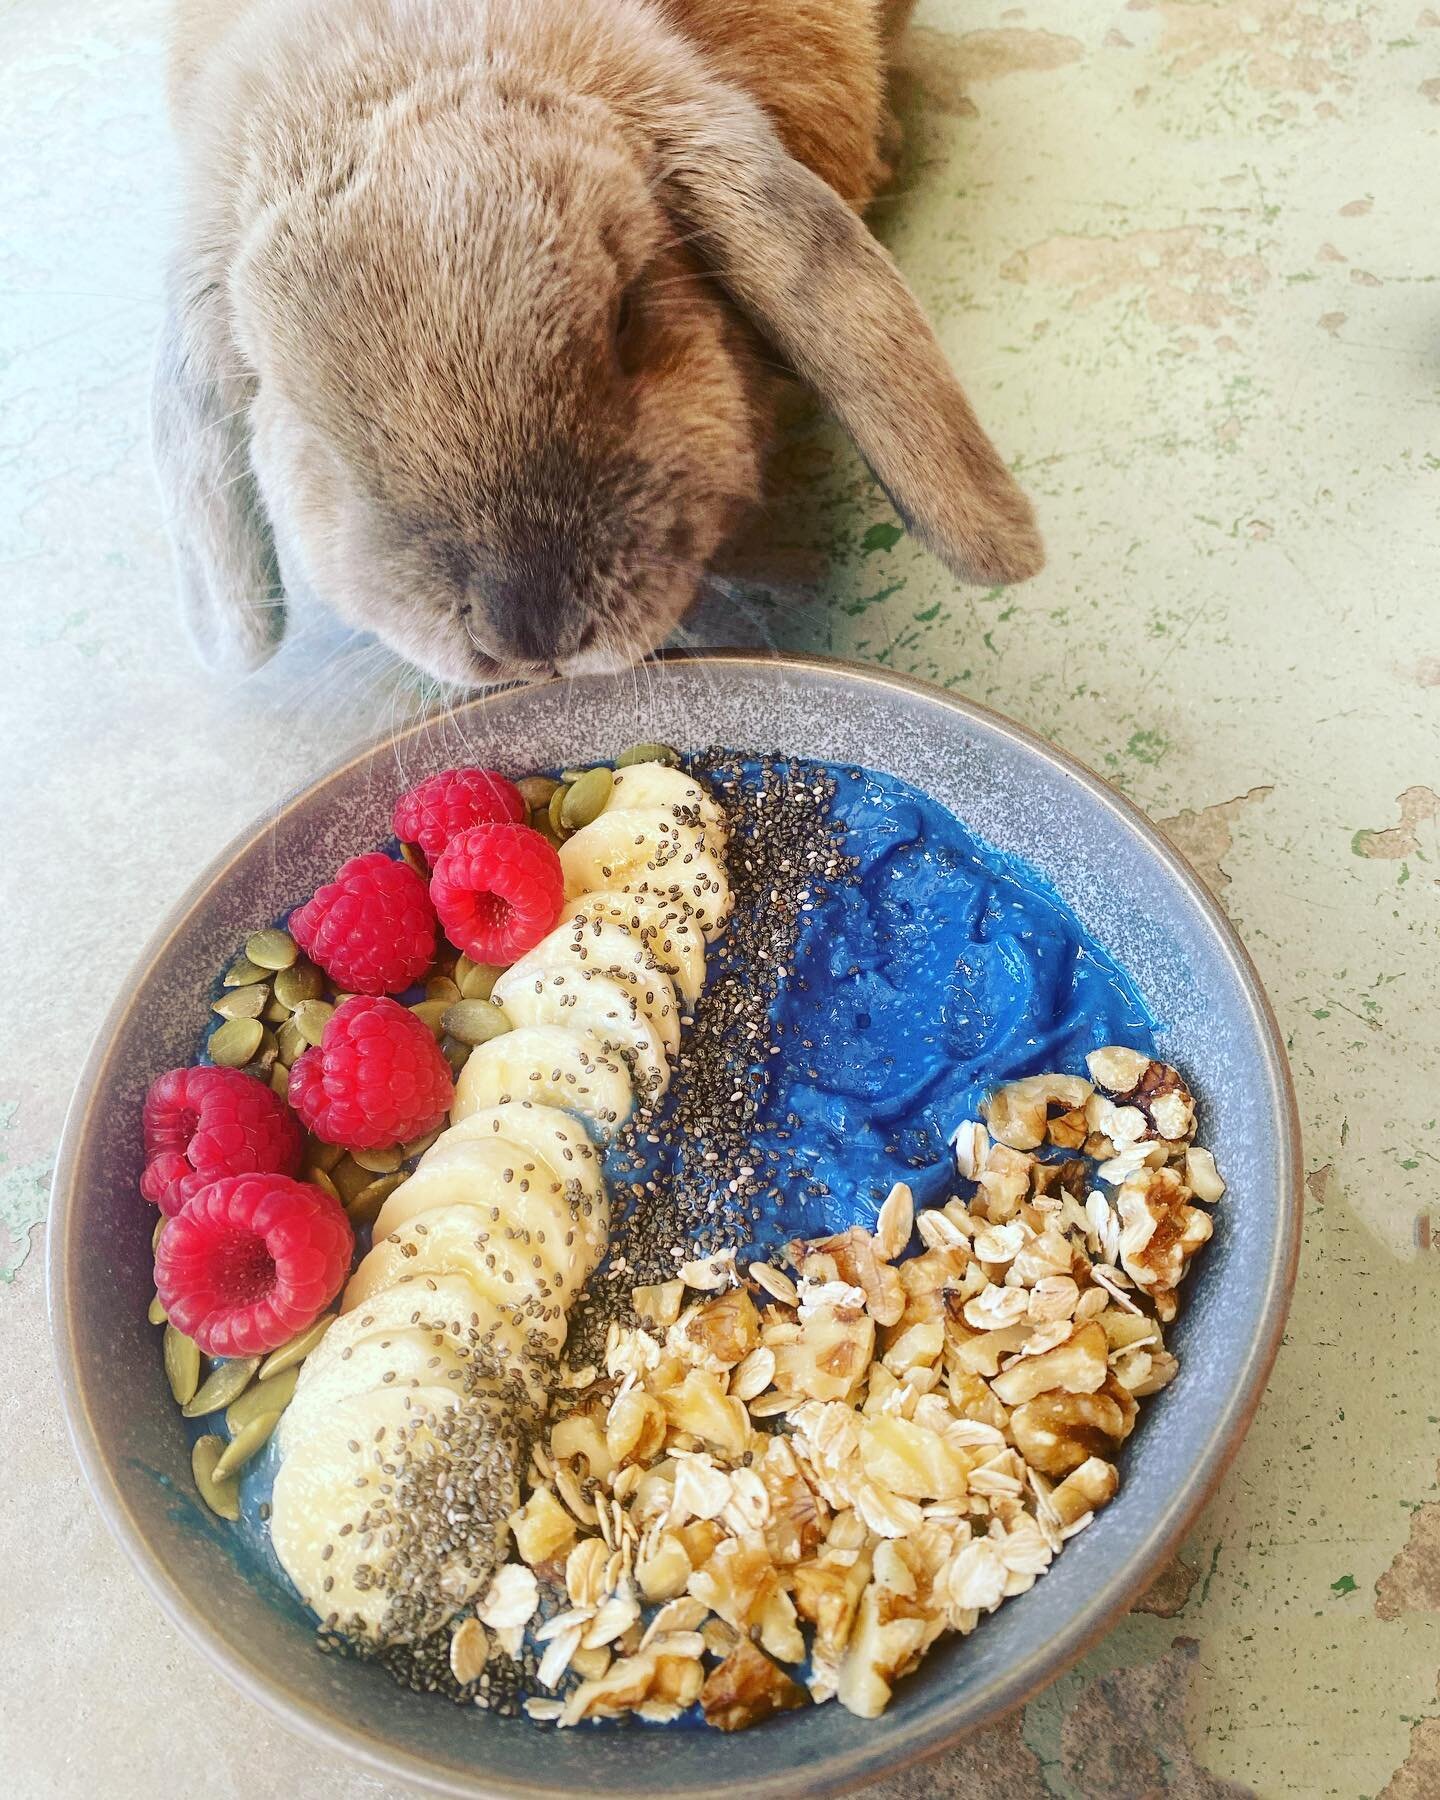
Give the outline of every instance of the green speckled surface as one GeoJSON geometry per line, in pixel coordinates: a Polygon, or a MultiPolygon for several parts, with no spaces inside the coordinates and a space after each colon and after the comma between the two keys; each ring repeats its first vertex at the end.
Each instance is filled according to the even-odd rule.
{"type": "MultiPolygon", "coordinates": [[[[877,1800],[1294,1796],[1428,1800],[1440,1793],[1440,1391],[1435,1355],[1440,1237],[1440,623],[1434,553],[1440,466],[1432,225],[1440,198],[1440,12],[1402,0],[1079,0],[1021,7],[923,0],[909,52],[907,164],[876,219],[932,313],[981,413],[1038,499],[1052,563],[1037,583],[1011,594],[962,591],[907,541],[840,438],[810,419],[796,421],[765,540],[739,584],[693,630],[871,659],[954,686],[1043,731],[1118,781],[1194,858],[1247,937],[1289,1035],[1308,1149],[1308,1244],[1286,1347],[1245,1449],[1175,1569],[1099,1649],[1018,1717],[940,1764],[876,1790],[877,1800]]],[[[354,738],[426,702],[368,651],[307,620],[276,666],[243,687],[217,687],[192,666],[175,617],[142,429],[146,371],[174,181],[162,122],[158,0],[11,0],[0,23],[0,705],[6,856],[0,864],[0,1344],[5,1455],[0,1483],[0,1744],[16,1795],[358,1796],[387,1790],[296,1743],[231,1692],[163,1623],[107,1536],[74,1471],[52,1388],[38,1256],[48,1171],[74,1065],[156,914],[233,831],[354,738]],[[85,898],[59,930],[62,894],[85,898]]]]}

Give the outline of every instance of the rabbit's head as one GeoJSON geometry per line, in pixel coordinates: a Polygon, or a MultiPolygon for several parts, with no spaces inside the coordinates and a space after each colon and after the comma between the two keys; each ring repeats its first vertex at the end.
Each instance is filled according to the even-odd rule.
{"type": "Polygon", "coordinates": [[[157,448],[192,626],[208,660],[261,661],[283,629],[283,593],[306,590],[425,669],[467,686],[518,675],[622,666],[662,642],[695,596],[710,558],[759,491],[773,362],[779,354],[836,409],[911,528],[964,576],[990,583],[1029,575],[1041,559],[1029,509],[980,429],[895,266],[834,192],[785,153],[759,110],[672,45],[668,68],[636,70],[621,45],[576,80],[572,69],[491,73],[442,97],[417,89],[283,178],[235,239],[218,282],[182,263],[156,389],[157,448]]]}

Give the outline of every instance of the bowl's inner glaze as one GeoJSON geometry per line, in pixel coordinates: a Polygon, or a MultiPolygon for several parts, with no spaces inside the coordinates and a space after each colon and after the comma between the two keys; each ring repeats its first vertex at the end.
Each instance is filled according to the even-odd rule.
{"type": "Polygon", "coordinates": [[[1014,1702],[1060,1667],[1153,1574],[1244,1428],[1270,1366],[1292,1274],[1299,1209],[1288,1080],[1273,1026],[1239,948],[1193,880],[1110,792],[1001,722],[932,693],[839,667],[722,657],[661,663],[643,693],[601,679],[494,696],[360,756],[299,797],[209,872],[149,952],[86,1070],[62,1151],[52,1232],[51,1305],[77,1444],[104,1506],[159,1596],[227,1670],[298,1723],[389,1769],[465,1794],[695,1794],[741,1780],[758,1793],[815,1795],[931,1750],[1014,1702]],[[389,808],[400,787],[460,760],[522,770],[601,757],[632,741],[656,738],[695,748],[718,741],[866,765],[915,781],[990,843],[1033,864],[1137,984],[1158,1019],[1158,1052],[1183,1068],[1202,1101],[1202,1134],[1230,1183],[1214,1235],[1170,1338],[1182,1364],[1179,1378],[1152,1402],[1126,1450],[1121,1495],[1036,1586],[966,1638],[937,1646],[880,1721],[860,1721],[831,1706],[794,1715],[739,1737],[630,1729],[553,1733],[404,1693],[381,1670],[317,1655],[308,1618],[281,1581],[243,1554],[239,1535],[206,1513],[190,1486],[187,1434],[169,1399],[144,1304],[151,1290],[149,1209],[137,1206],[140,1099],[155,1072],[193,1056],[197,1001],[238,939],[387,834],[389,808]]]}

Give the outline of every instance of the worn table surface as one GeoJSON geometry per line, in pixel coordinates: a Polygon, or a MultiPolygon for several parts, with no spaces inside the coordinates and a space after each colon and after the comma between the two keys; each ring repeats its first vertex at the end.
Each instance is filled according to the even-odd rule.
{"type": "MultiPolygon", "coordinates": [[[[1307,1247],[1285,1349],[1243,1452],[1177,1563],[1140,1609],[1025,1713],[938,1765],[878,1790],[890,1800],[923,1796],[1434,1796],[1440,1793],[1440,1386],[1435,1375],[1437,1251],[1425,1251],[1440,1153],[1440,628],[1434,556],[1440,465],[1432,231],[1440,201],[1440,15],[1417,0],[928,1],[910,47],[908,165],[877,221],[935,317],[983,415],[1038,497],[1051,567],[1017,593],[963,592],[906,540],[841,439],[813,422],[798,427],[764,545],[769,577],[699,623],[702,633],[834,651],[937,679],[1049,734],[1131,793],[1194,859],[1252,948],[1288,1034],[1307,1141],[1307,1247]]],[[[232,832],[359,735],[426,698],[315,620],[257,680],[220,686],[194,667],[175,618],[141,420],[175,178],[162,120],[159,0],[11,0],[0,18],[0,755],[5,854],[0,860],[0,1367],[0,1757],[15,1795],[375,1796],[376,1782],[297,1743],[230,1688],[166,1625],[103,1528],[72,1461],[53,1387],[42,1295],[45,1190],[73,1069],[157,914],[232,832]]]]}

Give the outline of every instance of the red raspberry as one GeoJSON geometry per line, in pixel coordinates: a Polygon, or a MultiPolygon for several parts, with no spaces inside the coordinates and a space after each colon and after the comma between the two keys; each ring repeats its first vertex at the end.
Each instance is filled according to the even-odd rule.
{"type": "Polygon", "coordinates": [[[280,1345],[313,1322],[338,1292],[349,1271],[354,1246],[353,1231],[338,1200],[317,1187],[273,1173],[251,1173],[218,1178],[192,1195],[162,1235],[155,1257],[155,1286],[169,1321],[211,1357],[258,1356],[280,1345]]]}
{"type": "Polygon", "coordinates": [[[475,961],[505,965],[514,961],[536,945],[557,923],[564,901],[564,875],[554,844],[530,827],[510,822],[476,826],[457,835],[439,858],[432,875],[430,894],[449,940],[475,961]]]}
{"type": "Polygon", "coordinates": [[[309,1130],[324,1141],[351,1149],[382,1148],[424,1135],[442,1125],[454,1098],[452,1073],[429,1028],[415,1014],[391,999],[355,996],[340,1005],[325,1025],[320,1046],[305,1051],[291,1067],[289,1102],[309,1130]]]}
{"type": "Polygon", "coordinates": [[[267,1084],[238,1069],[203,1066],[172,1069],[152,1082],[144,1104],[143,1123],[146,1165],[140,1181],[142,1197],[158,1204],[165,1214],[174,1216],[198,1189],[219,1177],[257,1171],[292,1174],[300,1167],[302,1137],[288,1108],[267,1084]]]}
{"type": "Polygon", "coordinates": [[[404,842],[417,843],[433,866],[451,839],[460,831],[479,824],[501,822],[526,822],[529,813],[524,798],[513,784],[496,772],[471,767],[454,769],[430,777],[402,796],[395,806],[392,823],[395,834],[404,842]]]}
{"type": "Polygon", "coordinates": [[[435,914],[423,880],[412,868],[377,851],[348,860],[332,881],[289,917],[288,931],[304,951],[344,990],[367,994],[400,992],[424,975],[435,955],[435,914]]]}

